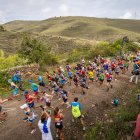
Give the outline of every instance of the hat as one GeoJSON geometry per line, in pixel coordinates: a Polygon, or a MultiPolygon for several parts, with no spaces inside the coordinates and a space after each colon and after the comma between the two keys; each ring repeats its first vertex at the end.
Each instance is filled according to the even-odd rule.
{"type": "Polygon", "coordinates": [[[24,95],[28,94],[28,91],[26,89],[23,93],[24,95]]]}
{"type": "Polygon", "coordinates": [[[23,105],[19,107],[22,109],[28,108],[28,105],[27,104],[23,104],[23,105]]]}

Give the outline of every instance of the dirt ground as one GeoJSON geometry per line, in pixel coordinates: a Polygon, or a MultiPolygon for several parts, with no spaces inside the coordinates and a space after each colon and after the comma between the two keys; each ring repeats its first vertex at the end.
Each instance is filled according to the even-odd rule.
{"type": "MultiPolygon", "coordinates": [[[[119,96],[123,94],[124,90],[130,90],[131,86],[132,87],[136,85],[132,83],[129,83],[129,78],[131,74],[130,72],[127,72],[126,75],[120,75],[118,79],[113,81],[113,88],[111,89],[107,92],[106,89],[106,83],[104,83],[102,87],[99,88],[99,82],[95,82],[89,86],[91,88],[86,90],[86,95],[82,95],[81,93],[80,86],[76,89],[75,88],[73,84],[71,87],[67,86],[66,85],[65,89],[70,92],[69,95],[69,102],[73,101],[74,97],[78,97],[80,102],[82,105],[82,113],[85,114],[86,127],[87,131],[95,122],[96,121],[101,118],[102,113],[104,109],[109,108],[111,105],[111,100],[112,100],[114,96],[119,96]],[[92,105],[97,105],[93,108],[92,105]],[[76,90],[76,92],[75,94],[73,90],[76,90]]],[[[40,119],[41,109],[39,108],[35,110],[35,113],[38,114],[38,117],[35,123],[35,124],[37,131],[32,135],[30,134],[30,130],[26,123],[25,123],[21,120],[24,118],[24,114],[20,107],[23,103],[24,105],[24,98],[20,101],[16,101],[16,100],[3,104],[3,107],[11,108],[15,108],[15,110],[8,112],[8,115],[5,122],[1,124],[0,125],[0,140],[41,140],[41,133],[38,128],[37,124],[39,119],[40,119]]],[[[72,124],[71,113],[71,109],[66,109],[66,106],[60,107],[61,100],[58,100],[54,99],[52,103],[53,106],[62,108],[64,111],[65,118],[63,123],[64,125],[65,140],[84,140],[85,138],[85,132],[82,131],[82,128],[79,122],[73,123],[72,124]]],[[[51,128],[54,140],[55,140],[55,135],[56,131],[55,129],[53,119],[53,115],[52,117],[52,123],[51,128]]]]}

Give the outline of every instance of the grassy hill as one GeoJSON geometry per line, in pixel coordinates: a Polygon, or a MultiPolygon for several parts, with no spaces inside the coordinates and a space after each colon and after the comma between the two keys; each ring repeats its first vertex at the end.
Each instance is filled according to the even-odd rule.
{"type": "Polygon", "coordinates": [[[140,20],[132,20],[112,19],[102,18],[82,17],[58,17],[54,18],[51,18],[46,20],[38,21],[14,21],[7,23],[2,26],[9,31],[16,32],[24,32],[22,31],[38,33],[41,35],[49,35],[64,36],[78,38],[90,39],[103,40],[108,40],[126,35],[133,39],[140,36],[140,20]]]}
{"type": "Polygon", "coordinates": [[[51,18],[46,20],[38,21],[15,21],[9,22],[1,26],[3,26],[5,30],[6,31],[0,31],[0,48],[4,49],[7,53],[12,53],[17,51],[20,46],[23,36],[24,32],[30,33],[32,35],[36,37],[41,41],[42,41],[47,47],[48,43],[52,45],[54,51],[59,53],[60,51],[65,52],[69,51],[74,48],[86,47],[92,45],[94,45],[99,41],[103,40],[111,42],[117,39],[126,35],[132,40],[137,41],[140,37],[140,20],[133,20],[111,19],[103,18],[81,17],[54,17],[56,18],[51,18]]]}

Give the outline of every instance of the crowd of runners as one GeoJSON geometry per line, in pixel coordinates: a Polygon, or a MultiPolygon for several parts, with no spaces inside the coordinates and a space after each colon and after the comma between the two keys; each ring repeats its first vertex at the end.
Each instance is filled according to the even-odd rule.
{"type": "MultiPolygon", "coordinates": [[[[97,82],[100,87],[104,85],[107,87],[103,90],[109,91],[113,86],[112,81],[115,82],[118,78],[120,74],[126,74],[129,68],[129,64],[133,64],[132,76],[130,78],[130,82],[138,83],[138,79],[140,62],[140,56],[138,53],[134,54],[128,53],[124,55],[123,59],[117,56],[109,59],[102,58],[101,56],[96,57],[93,61],[86,62],[83,58],[81,62],[76,64],[76,66],[72,67],[68,64],[64,67],[59,66],[52,72],[46,71],[46,77],[48,82],[44,82],[43,76],[38,76],[38,83],[35,83],[29,76],[28,84],[30,84],[30,89],[23,89],[24,86],[20,71],[16,71],[16,72],[11,79],[8,79],[9,85],[11,86],[13,97],[3,100],[0,97],[0,104],[16,98],[19,100],[20,95],[18,90],[21,90],[23,94],[25,102],[26,103],[19,107],[22,109],[25,116],[22,121],[29,123],[28,124],[31,129],[31,134],[35,133],[36,129],[36,126],[34,126],[34,121],[37,121],[37,118],[41,118],[38,123],[38,126],[42,134],[42,140],[53,140],[51,132],[50,126],[54,124],[51,123],[51,118],[54,118],[55,125],[56,131],[56,137],[58,137],[62,140],[64,140],[63,125],[64,113],[62,109],[56,106],[52,106],[52,102],[54,102],[54,98],[61,101],[61,105],[65,105],[67,109],[70,109],[72,114],[72,123],[77,119],[79,119],[83,127],[83,131],[85,131],[86,127],[84,119],[84,115],[82,114],[81,105],[76,96],[71,104],[68,98],[74,94],[82,94],[84,99],[88,93],[88,88],[94,88],[94,83],[97,82]],[[66,88],[71,86],[75,86],[74,89],[78,88],[80,89],[78,93],[74,90],[74,93],[70,93],[66,88]],[[42,113],[41,117],[36,114],[36,110],[41,107],[42,113]],[[39,103],[42,105],[37,106],[37,103],[39,103]],[[135,77],[135,82],[134,80],[135,77]]],[[[115,107],[119,105],[119,100],[116,96],[112,103],[115,107]]],[[[0,112],[3,116],[5,113],[0,105],[0,112]]]]}

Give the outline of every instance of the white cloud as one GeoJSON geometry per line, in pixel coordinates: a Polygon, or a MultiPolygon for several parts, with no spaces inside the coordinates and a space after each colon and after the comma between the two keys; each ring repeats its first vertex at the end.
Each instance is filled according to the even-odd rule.
{"type": "Polygon", "coordinates": [[[132,19],[133,18],[133,14],[130,12],[125,12],[124,15],[123,15],[118,18],[127,19],[132,19]]]}
{"type": "Polygon", "coordinates": [[[45,14],[51,11],[51,9],[52,8],[48,7],[41,10],[41,12],[45,14]]]}
{"type": "Polygon", "coordinates": [[[62,11],[62,15],[67,16],[68,15],[68,11],[69,9],[67,5],[63,4],[61,5],[60,5],[59,9],[61,13],[62,11]]]}

